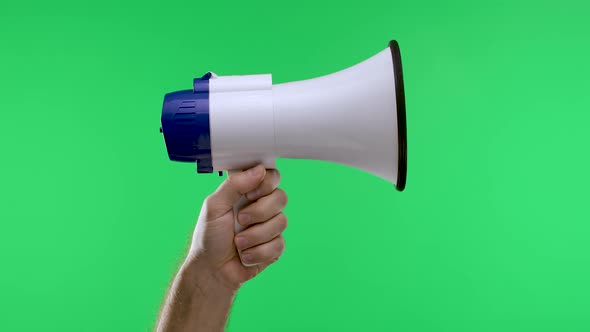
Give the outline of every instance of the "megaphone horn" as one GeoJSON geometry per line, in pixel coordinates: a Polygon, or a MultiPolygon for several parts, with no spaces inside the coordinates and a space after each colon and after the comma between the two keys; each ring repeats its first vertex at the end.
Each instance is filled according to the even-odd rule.
{"type": "Polygon", "coordinates": [[[196,163],[198,173],[244,169],[257,163],[262,163],[269,168],[274,168],[276,158],[298,158],[324,160],[351,166],[373,174],[392,182],[400,192],[405,188],[407,167],[407,139],[404,88],[400,50],[397,42],[392,40],[387,48],[365,61],[347,69],[319,78],[273,85],[271,75],[218,76],[210,72],[194,80],[193,89],[166,94],[162,114],[162,128],[170,160],[196,163]]]}
{"type": "Polygon", "coordinates": [[[239,170],[261,163],[268,168],[274,168],[276,158],[292,158],[322,160],[348,165],[365,171],[391,182],[400,192],[405,189],[407,168],[407,139],[404,88],[400,50],[397,42],[392,39],[386,49],[359,64],[332,74],[316,78],[273,85],[271,74],[231,76],[218,76],[210,71],[202,77],[194,79],[192,89],[165,94],[161,120],[164,137],[169,157],[173,161],[196,162],[198,173],[239,170]]]}

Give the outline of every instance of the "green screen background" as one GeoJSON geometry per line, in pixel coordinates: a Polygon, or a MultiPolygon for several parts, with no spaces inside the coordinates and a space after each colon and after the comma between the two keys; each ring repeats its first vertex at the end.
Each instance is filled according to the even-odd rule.
{"type": "Polygon", "coordinates": [[[1,207],[0,212],[0,331],[144,331],[152,328],[164,292],[184,253],[202,200],[223,180],[215,175],[196,175],[194,165],[169,162],[158,127],[163,93],[190,88],[192,78],[211,70],[221,75],[272,73],[275,83],[311,78],[349,67],[384,49],[391,38],[400,41],[406,86],[409,156],[407,191],[400,193],[385,181],[349,167],[316,161],[279,160],[284,188],[290,196],[286,253],[277,264],[244,286],[237,297],[229,322],[229,331],[590,331],[589,110],[589,9],[584,1],[391,1],[336,2],[108,1],[5,1],[0,4],[1,207]]]}

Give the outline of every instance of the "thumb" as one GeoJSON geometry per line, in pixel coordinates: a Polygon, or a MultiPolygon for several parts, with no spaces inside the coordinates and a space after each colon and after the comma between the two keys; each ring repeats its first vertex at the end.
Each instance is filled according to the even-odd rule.
{"type": "Polygon", "coordinates": [[[217,218],[230,211],[233,207],[243,195],[257,188],[262,182],[265,176],[266,170],[263,165],[258,165],[247,170],[230,174],[222,184],[218,188],[215,192],[211,194],[207,200],[207,219],[212,220],[217,218]]]}

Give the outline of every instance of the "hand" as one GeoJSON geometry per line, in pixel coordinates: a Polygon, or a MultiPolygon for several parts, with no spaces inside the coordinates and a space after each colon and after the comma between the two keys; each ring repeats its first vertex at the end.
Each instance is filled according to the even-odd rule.
{"type": "Polygon", "coordinates": [[[282,234],[287,225],[287,218],[282,212],[287,203],[287,197],[284,191],[277,188],[281,177],[277,170],[266,170],[261,164],[248,170],[230,175],[205,201],[202,207],[194,234],[187,262],[197,262],[200,269],[204,267],[210,270],[216,279],[233,291],[237,290],[244,282],[254,277],[268,266],[279,259],[284,250],[285,244],[282,234]],[[238,222],[246,228],[238,234],[234,234],[234,219],[233,206],[244,193],[250,202],[238,212],[238,222]],[[249,264],[258,264],[246,268],[241,262],[236,248],[242,251],[242,259],[249,264]]]}
{"type": "Polygon", "coordinates": [[[199,217],[188,256],[175,277],[164,303],[157,325],[157,331],[223,331],[236,292],[243,283],[255,276],[280,257],[284,249],[284,240],[281,234],[286,228],[287,220],[282,211],[287,202],[287,195],[280,189],[276,189],[281,178],[277,170],[265,170],[262,164],[246,171],[232,174],[204,202],[199,217]],[[250,202],[239,211],[239,215],[249,216],[238,221],[246,228],[241,232],[234,235],[234,218],[233,207],[245,193],[250,202]],[[239,259],[236,246],[241,250],[243,259],[249,264],[258,264],[246,268],[239,259]]]}

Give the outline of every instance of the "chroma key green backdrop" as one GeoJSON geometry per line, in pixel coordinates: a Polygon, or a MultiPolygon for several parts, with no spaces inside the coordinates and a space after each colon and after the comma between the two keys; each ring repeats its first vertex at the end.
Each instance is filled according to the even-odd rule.
{"type": "Polygon", "coordinates": [[[190,88],[192,78],[211,70],[221,75],[271,73],[275,83],[311,78],[347,68],[384,49],[391,38],[401,45],[406,88],[409,154],[407,191],[400,193],[383,180],[345,166],[314,161],[279,160],[283,188],[289,193],[287,249],[282,260],[240,290],[230,317],[228,331],[590,331],[590,214],[589,210],[590,130],[589,6],[586,1],[507,0],[503,1],[186,1],[31,1],[0,2],[0,265],[0,331],[144,331],[152,329],[164,293],[186,249],[202,201],[223,179],[215,175],[196,175],[194,165],[169,162],[158,127],[164,92],[190,88]]]}

